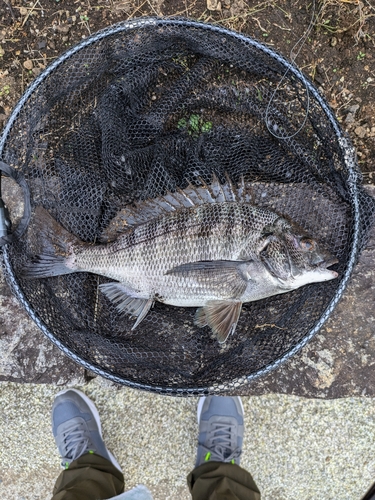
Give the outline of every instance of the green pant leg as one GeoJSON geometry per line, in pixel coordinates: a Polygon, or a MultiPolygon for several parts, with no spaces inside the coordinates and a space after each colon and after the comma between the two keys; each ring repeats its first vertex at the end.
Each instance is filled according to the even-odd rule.
{"type": "Polygon", "coordinates": [[[261,496],[259,491],[251,475],[246,471],[236,464],[232,464],[219,462],[207,462],[194,469],[188,476],[187,480],[190,491],[192,495],[192,500],[260,500],[261,496]]]}
{"type": "Polygon", "coordinates": [[[99,500],[108,499],[123,492],[124,488],[124,478],[122,473],[108,460],[96,454],[86,454],[71,463],[68,469],[63,471],[58,478],[54,488],[52,500],[99,500]]]}

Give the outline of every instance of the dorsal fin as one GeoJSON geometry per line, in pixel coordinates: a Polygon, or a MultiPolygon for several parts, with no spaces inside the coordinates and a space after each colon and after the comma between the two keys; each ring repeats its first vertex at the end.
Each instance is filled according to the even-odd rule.
{"type": "Polygon", "coordinates": [[[190,183],[184,190],[185,194],[186,193],[196,206],[198,206],[207,203],[211,203],[214,201],[211,196],[207,190],[207,187],[203,186],[194,186],[190,183]]]}
{"type": "MultiPolygon", "coordinates": [[[[179,188],[172,194],[179,206],[176,208],[190,208],[196,205],[194,203],[185,192],[179,188]]],[[[156,199],[160,201],[160,198],[156,199]]]]}
{"type": "Polygon", "coordinates": [[[226,184],[221,184],[214,174],[211,184],[207,184],[201,179],[199,179],[201,186],[196,186],[191,183],[183,190],[179,188],[174,192],[169,192],[162,196],[156,198],[136,202],[132,205],[124,207],[115,217],[103,233],[101,241],[111,241],[115,239],[119,233],[123,233],[130,227],[136,226],[142,224],[160,216],[170,213],[182,208],[188,208],[209,203],[236,202],[252,202],[251,192],[242,177],[237,187],[226,174],[226,184]]]}
{"type": "Polygon", "coordinates": [[[252,203],[254,202],[252,188],[250,184],[246,184],[243,176],[241,176],[239,184],[237,188],[236,188],[238,199],[239,202],[252,203]]]}
{"type": "Polygon", "coordinates": [[[213,197],[217,203],[224,202],[226,201],[224,192],[223,187],[215,175],[214,174],[211,185],[207,187],[209,188],[211,192],[213,196],[213,197]]]}
{"type": "Polygon", "coordinates": [[[158,198],[154,199],[148,199],[144,201],[136,202],[134,203],[135,207],[132,211],[135,217],[141,216],[147,220],[150,220],[150,218],[154,218],[160,215],[175,211],[175,207],[169,201],[164,198],[158,198]]]}
{"type": "Polygon", "coordinates": [[[238,191],[233,184],[229,176],[226,173],[226,179],[227,181],[222,187],[226,201],[229,202],[240,202],[237,192],[238,191]]]}

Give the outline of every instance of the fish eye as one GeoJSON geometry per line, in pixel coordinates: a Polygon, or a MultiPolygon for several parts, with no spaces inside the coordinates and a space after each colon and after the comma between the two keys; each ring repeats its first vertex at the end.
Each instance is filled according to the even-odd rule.
{"type": "Polygon", "coordinates": [[[309,238],[302,238],[300,241],[300,245],[302,249],[308,251],[312,251],[315,247],[315,241],[309,238]]]}

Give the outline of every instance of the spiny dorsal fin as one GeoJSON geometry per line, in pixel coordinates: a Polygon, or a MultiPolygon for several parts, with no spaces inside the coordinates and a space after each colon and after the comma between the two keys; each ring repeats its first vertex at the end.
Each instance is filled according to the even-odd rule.
{"type": "Polygon", "coordinates": [[[226,201],[229,202],[239,202],[237,191],[238,191],[231,181],[230,177],[226,173],[226,179],[227,181],[222,187],[226,201]]]}
{"type": "Polygon", "coordinates": [[[226,201],[224,191],[222,186],[216,176],[217,175],[213,175],[212,183],[211,184],[208,188],[211,192],[215,200],[215,202],[219,203],[224,202],[226,201]]]}
{"type": "Polygon", "coordinates": [[[211,184],[207,184],[202,179],[198,179],[202,185],[196,186],[191,183],[184,189],[178,189],[174,192],[168,192],[164,195],[156,198],[136,202],[132,205],[127,206],[119,212],[102,235],[102,241],[110,241],[115,239],[117,235],[125,232],[128,228],[149,222],[151,220],[183,208],[189,208],[209,203],[236,202],[252,202],[251,192],[242,177],[237,187],[226,173],[226,184],[221,184],[215,174],[213,175],[211,184]]]}
{"type": "MultiPolygon", "coordinates": [[[[185,192],[179,188],[173,193],[171,193],[177,202],[179,206],[176,208],[190,208],[195,206],[195,204],[185,192]]],[[[157,199],[160,200],[160,198],[157,199]]]]}

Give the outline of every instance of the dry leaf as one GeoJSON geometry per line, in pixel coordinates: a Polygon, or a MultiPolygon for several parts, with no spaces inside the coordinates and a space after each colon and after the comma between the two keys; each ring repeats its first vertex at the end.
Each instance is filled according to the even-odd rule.
{"type": "Polygon", "coordinates": [[[207,6],[208,10],[215,11],[221,11],[222,8],[221,1],[217,0],[207,0],[207,6]]]}
{"type": "Polygon", "coordinates": [[[129,1],[124,1],[114,4],[115,11],[116,10],[120,10],[129,11],[131,7],[131,5],[129,1]]]}
{"type": "Polygon", "coordinates": [[[28,70],[32,70],[33,68],[33,62],[30,60],[25,60],[23,64],[24,68],[28,70]]]}

